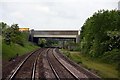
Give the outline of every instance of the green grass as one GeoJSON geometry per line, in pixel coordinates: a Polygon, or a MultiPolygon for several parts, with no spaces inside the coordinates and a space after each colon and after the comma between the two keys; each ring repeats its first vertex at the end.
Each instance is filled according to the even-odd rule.
{"type": "Polygon", "coordinates": [[[2,43],[2,58],[7,60],[11,58],[12,57],[13,57],[17,54],[22,55],[26,53],[34,50],[38,48],[38,46],[36,46],[29,42],[26,42],[24,47],[17,44],[11,43],[11,45],[8,45],[3,42],[2,43]]]}
{"type": "Polygon", "coordinates": [[[96,74],[103,78],[118,78],[118,71],[116,70],[116,66],[112,64],[109,64],[105,63],[95,60],[92,59],[88,57],[81,54],[79,53],[81,52],[73,52],[73,51],[69,53],[68,51],[62,50],[62,51],[67,57],[68,52],[69,54],[69,58],[76,62],[77,63],[81,62],[83,66],[93,71],[96,71],[98,73],[96,74]]]}
{"type": "Polygon", "coordinates": [[[38,46],[37,46],[32,43],[28,41],[29,35],[29,33],[27,32],[22,32],[20,36],[21,36],[24,46],[21,46],[18,44],[10,42],[12,43],[9,45],[8,46],[2,38],[2,56],[3,60],[8,60],[13,57],[17,55],[16,54],[22,55],[29,52],[34,50],[38,48],[38,46]]]}

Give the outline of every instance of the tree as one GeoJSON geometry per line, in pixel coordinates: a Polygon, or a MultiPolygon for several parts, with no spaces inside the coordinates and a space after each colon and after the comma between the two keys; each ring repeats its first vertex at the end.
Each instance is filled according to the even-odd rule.
{"type": "Polygon", "coordinates": [[[0,23],[0,27],[2,27],[2,33],[4,40],[6,43],[6,44],[10,45],[8,44],[11,44],[11,42],[16,43],[22,46],[24,46],[22,36],[20,30],[19,32],[19,28],[18,24],[14,24],[10,26],[12,27],[10,27],[5,23],[1,22],[3,23],[0,23]]]}
{"type": "Polygon", "coordinates": [[[42,38],[39,38],[38,43],[38,45],[42,46],[40,47],[45,47],[46,43],[46,39],[42,38]]]}
{"type": "Polygon", "coordinates": [[[104,59],[108,59],[108,57],[109,56],[109,59],[113,59],[112,60],[108,60],[108,62],[116,62],[116,63],[120,61],[116,58],[118,58],[119,55],[120,57],[120,53],[119,53],[115,51],[120,51],[120,11],[113,10],[111,11],[105,10],[107,11],[103,10],[101,10],[95,13],[89,18],[88,18],[84,24],[81,29],[80,40],[80,50],[81,52],[90,56],[94,58],[100,58],[106,60],[104,59]],[[112,54],[112,56],[111,56],[108,55],[112,54]],[[117,59],[117,62],[116,60],[117,59]]]}
{"type": "Polygon", "coordinates": [[[3,34],[4,36],[4,31],[9,27],[6,23],[2,22],[0,22],[0,34],[3,34]]]}

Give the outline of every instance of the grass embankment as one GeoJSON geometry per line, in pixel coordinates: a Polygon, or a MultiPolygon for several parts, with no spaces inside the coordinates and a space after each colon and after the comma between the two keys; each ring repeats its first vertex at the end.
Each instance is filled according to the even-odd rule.
{"type": "Polygon", "coordinates": [[[72,60],[79,64],[83,64],[81,65],[83,66],[89,70],[94,71],[92,72],[97,72],[97,76],[98,75],[103,78],[118,78],[118,71],[116,69],[115,65],[109,64],[104,63],[96,60],[94,60],[88,57],[81,54],[79,53],[81,52],[75,52],[73,51],[69,52],[71,51],[61,50],[64,54],[72,60]]]}
{"type": "Polygon", "coordinates": [[[19,54],[19,56],[34,50],[38,48],[39,48],[39,47],[28,41],[28,35],[30,34],[26,33],[22,33],[22,36],[21,37],[23,38],[23,42],[24,46],[18,45],[20,44],[12,43],[12,41],[10,45],[7,45],[4,40],[2,40],[2,59],[5,60],[9,60],[11,58],[16,56],[16,54],[19,54]]]}
{"type": "Polygon", "coordinates": [[[2,48],[2,53],[3,59],[10,59],[12,57],[16,56],[16,54],[22,55],[26,53],[34,50],[38,48],[37,46],[33,45],[33,44],[28,42],[24,47],[17,44],[11,43],[11,45],[6,45],[3,41],[2,48]]]}

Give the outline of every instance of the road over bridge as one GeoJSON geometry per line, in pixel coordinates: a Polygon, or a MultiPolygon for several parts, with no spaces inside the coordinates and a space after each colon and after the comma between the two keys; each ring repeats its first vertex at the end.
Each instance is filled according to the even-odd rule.
{"type": "Polygon", "coordinates": [[[37,42],[38,38],[46,38],[59,39],[74,39],[74,40],[77,44],[79,41],[79,31],[77,30],[31,30],[30,33],[30,37],[31,41],[35,42],[36,40],[37,42]]]}

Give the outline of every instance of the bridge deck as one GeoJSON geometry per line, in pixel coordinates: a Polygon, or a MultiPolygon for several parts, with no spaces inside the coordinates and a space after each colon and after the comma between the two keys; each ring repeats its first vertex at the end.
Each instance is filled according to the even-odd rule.
{"type": "Polygon", "coordinates": [[[72,31],[34,31],[34,35],[39,35],[37,34],[42,35],[78,35],[78,31],[76,30],[77,31],[72,30],[74,31],[70,30],[72,31]]]}
{"type": "Polygon", "coordinates": [[[45,38],[49,37],[54,38],[76,38],[76,35],[35,35],[32,37],[40,37],[45,38]]]}

